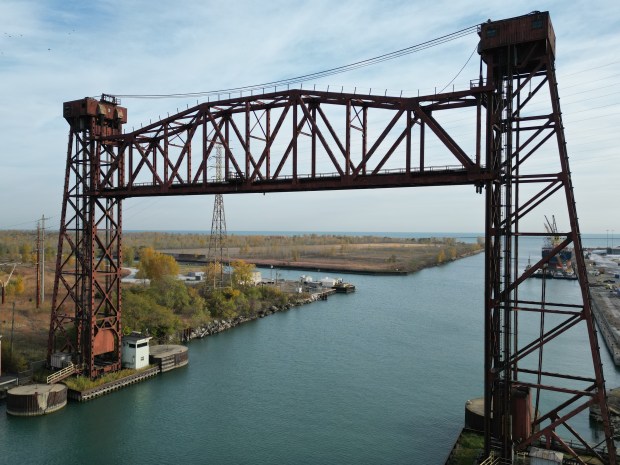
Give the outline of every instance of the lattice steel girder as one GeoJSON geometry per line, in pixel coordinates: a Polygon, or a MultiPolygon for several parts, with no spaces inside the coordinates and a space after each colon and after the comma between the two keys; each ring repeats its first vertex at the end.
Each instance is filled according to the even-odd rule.
{"type": "MultiPolygon", "coordinates": [[[[177,194],[217,192],[211,187],[219,183],[207,174],[208,161],[214,156],[213,151],[216,143],[224,146],[227,188],[220,186],[218,192],[251,191],[261,184],[266,190],[283,191],[282,184],[289,184],[289,190],[299,190],[294,184],[305,178],[306,187],[311,190],[329,188],[323,185],[311,186],[317,175],[317,158],[322,156],[323,174],[332,172],[341,178],[340,182],[355,183],[359,177],[401,171],[419,179],[421,185],[431,185],[438,173],[425,173],[431,165],[450,165],[444,170],[447,174],[456,168],[469,172],[469,183],[479,182],[484,177],[480,163],[480,117],[473,114],[473,132],[478,138],[466,151],[433,115],[452,110],[482,107],[481,95],[489,88],[476,84],[471,90],[411,98],[403,98],[296,90],[204,103],[135,132],[100,139],[111,148],[108,162],[90,193],[99,195],[125,197],[141,195],[167,194],[173,188],[177,194]],[[432,153],[426,149],[425,139],[429,139],[429,133],[443,145],[441,152],[443,163],[433,163],[432,153]],[[124,167],[125,171],[116,185],[111,181],[124,167]],[[376,123],[374,109],[388,122],[376,123]],[[363,150],[353,152],[353,143],[361,144],[363,150]],[[273,186],[272,181],[280,181],[280,187],[273,186]],[[338,116],[333,116],[338,108],[343,109],[338,116]],[[302,143],[307,145],[302,153],[302,143]]],[[[366,180],[358,182],[360,186],[372,184],[366,180]]]]}

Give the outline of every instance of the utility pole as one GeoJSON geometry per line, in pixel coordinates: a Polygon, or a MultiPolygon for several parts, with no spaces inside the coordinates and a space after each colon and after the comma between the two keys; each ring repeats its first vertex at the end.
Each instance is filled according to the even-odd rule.
{"type": "Polygon", "coordinates": [[[15,306],[15,302],[13,302],[12,314],[11,333],[10,337],[9,356],[9,360],[12,362],[13,339],[14,333],[14,326],[15,306]]]}
{"type": "Polygon", "coordinates": [[[41,249],[40,245],[41,241],[41,229],[40,224],[41,223],[37,222],[37,228],[36,251],[36,262],[35,266],[36,272],[36,298],[35,300],[37,309],[40,308],[41,301],[40,297],[41,293],[40,294],[41,284],[41,272],[40,265],[41,249]]]}
{"type": "Polygon", "coordinates": [[[39,272],[37,273],[39,277],[40,283],[37,290],[38,295],[37,298],[37,308],[39,308],[39,305],[44,302],[45,298],[45,228],[45,221],[51,218],[42,215],[40,221],[37,228],[40,233],[38,237],[39,244],[37,248],[37,264],[39,272]]]}

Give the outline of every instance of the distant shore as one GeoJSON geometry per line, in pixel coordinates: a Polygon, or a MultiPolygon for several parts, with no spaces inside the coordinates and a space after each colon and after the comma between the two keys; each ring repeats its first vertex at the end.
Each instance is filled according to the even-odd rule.
{"type": "MultiPolygon", "coordinates": [[[[295,262],[269,259],[257,259],[249,258],[231,257],[231,260],[242,259],[253,264],[259,268],[267,268],[292,269],[305,271],[322,272],[338,272],[352,274],[385,276],[394,275],[407,275],[425,268],[436,266],[460,259],[475,255],[484,251],[484,249],[479,249],[462,254],[452,259],[439,263],[433,263],[419,268],[407,270],[395,269],[389,269],[373,267],[372,263],[365,264],[337,263],[333,263],[318,261],[299,261],[295,262]]],[[[200,257],[190,254],[168,251],[164,252],[172,256],[180,263],[206,265],[208,261],[205,256],[200,257]]]]}
{"type": "MultiPolygon", "coordinates": [[[[460,242],[456,238],[442,237],[416,238],[401,238],[354,236],[328,236],[305,235],[292,237],[282,236],[240,236],[228,237],[226,242],[227,246],[222,252],[229,260],[242,260],[260,267],[272,267],[313,271],[321,271],[379,275],[404,275],[430,267],[443,264],[481,252],[484,248],[482,238],[474,242],[460,242]]],[[[161,252],[173,256],[178,262],[202,265],[208,263],[208,247],[191,245],[191,240],[178,241],[176,245],[172,245],[174,236],[165,241],[170,245],[163,245],[163,239],[157,249],[161,252]]]]}

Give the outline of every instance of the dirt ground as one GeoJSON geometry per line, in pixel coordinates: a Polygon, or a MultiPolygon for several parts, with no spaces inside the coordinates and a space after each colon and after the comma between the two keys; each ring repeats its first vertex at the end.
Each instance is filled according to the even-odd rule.
{"type": "MultiPolygon", "coordinates": [[[[4,304],[0,304],[0,334],[2,335],[3,351],[12,344],[14,354],[21,354],[29,360],[39,360],[44,358],[46,354],[47,342],[50,320],[54,275],[54,267],[46,267],[45,276],[45,297],[39,308],[36,308],[36,274],[33,266],[22,265],[17,267],[11,279],[21,276],[24,284],[24,289],[22,293],[16,294],[7,293],[4,304]]],[[[0,270],[0,280],[5,281],[8,277],[5,270],[0,270]]]]}

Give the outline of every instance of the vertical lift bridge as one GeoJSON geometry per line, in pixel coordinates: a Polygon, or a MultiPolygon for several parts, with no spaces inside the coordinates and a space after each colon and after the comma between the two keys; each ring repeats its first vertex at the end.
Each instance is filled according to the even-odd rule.
{"type": "Polygon", "coordinates": [[[484,321],[485,454],[490,455],[494,449],[504,460],[533,445],[560,448],[578,460],[582,450],[608,464],[617,464],[578,223],[555,73],[555,37],[548,12],[535,12],[524,16],[479,25],[481,75],[468,89],[411,98],[296,89],[251,95],[240,95],[201,104],[129,133],[122,132],[128,114],[114,97],[88,98],[64,103],[63,114],[70,126],[65,182],[48,347],[50,364],[58,353],[70,354],[81,373],[92,377],[120,369],[121,326],[122,200],[129,197],[463,185],[472,185],[486,197],[484,321]],[[524,225],[540,224],[540,220],[524,222],[529,217],[540,217],[538,206],[563,204],[570,229],[558,233],[563,239],[554,252],[573,244],[582,302],[569,304],[521,299],[519,288],[529,276],[546,265],[552,253],[523,272],[519,263],[519,242],[524,237],[545,237],[545,231],[527,229],[524,225]],[[592,359],[592,373],[586,376],[572,374],[542,363],[543,349],[570,331],[587,333],[592,359]],[[594,405],[601,408],[605,439],[593,447],[571,426],[572,418],[594,405]],[[441,122],[443,115],[465,111],[470,115],[469,139],[463,142],[441,122]],[[215,155],[217,144],[224,150],[224,179],[209,177],[206,165],[215,155]],[[541,322],[539,335],[519,338],[519,328],[529,317],[541,322]],[[532,412],[532,397],[541,411],[532,412]]]}

